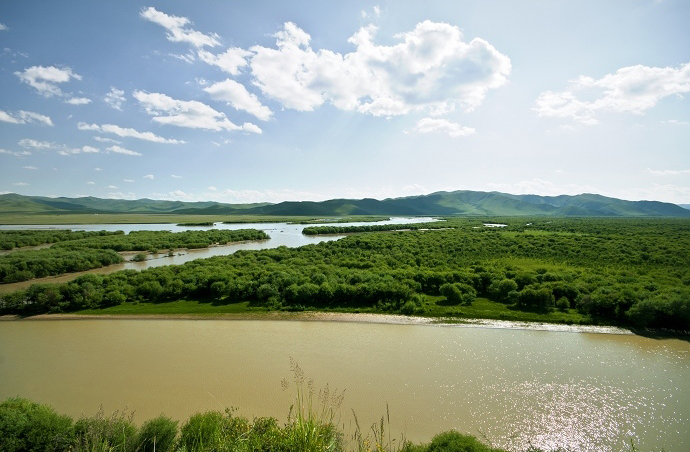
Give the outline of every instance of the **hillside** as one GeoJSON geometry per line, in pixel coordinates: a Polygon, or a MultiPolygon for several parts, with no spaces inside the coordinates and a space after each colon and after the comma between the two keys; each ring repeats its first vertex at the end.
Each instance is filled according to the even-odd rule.
{"type": "Polygon", "coordinates": [[[56,198],[10,194],[0,195],[0,214],[72,214],[97,213],[221,215],[318,216],[385,215],[445,215],[514,216],[522,215],[555,216],[666,217],[690,217],[689,205],[679,206],[674,204],[655,201],[629,201],[592,194],[549,196],[511,194],[462,190],[450,192],[437,192],[432,194],[379,200],[369,198],[361,199],[334,199],[320,202],[306,201],[291,201],[278,203],[228,204],[208,201],[204,202],[187,202],[144,199],[134,200],[104,199],[92,197],[72,198],[60,197],[56,198]]]}

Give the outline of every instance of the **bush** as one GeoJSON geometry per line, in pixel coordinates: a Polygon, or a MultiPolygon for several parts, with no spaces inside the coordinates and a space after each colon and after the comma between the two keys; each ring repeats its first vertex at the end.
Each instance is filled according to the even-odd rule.
{"type": "Polygon", "coordinates": [[[68,451],[74,437],[74,432],[71,418],[56,413],[52,408],[20,398],[11,398],[0,404],[0,450],[4,452],[49,452],[68,451]]]}
{"type": "Polygon", "coordinates": [[[198,452],[211,451],[219,447],[225,439],[224,430],[224,426],[226,418],[223,414],[217,411],[208,411],[204,413],[198,413],[190,417],[188,421],[181,428],[180,444],[184,447],[187,452],[198,452]]]}
{"type": "Polygon", "coordinates": [[[561,311],[565,312],[566,311],[570,308],[570,303],[567,297],[560,297],[555,303],[555,307],[561,311]]]}
{"type": "Polygon", "coordinates": [[[131,452],[135,451],[137,443],[137,430],[134,424],[132,415],[127,416],[123,413],[116,412],[109,417],[105,417],[103,411],[99,411],[95,416],[88,418],[83,418],[77,421],[74,428],[77,439],[73,452],[107,451],[112,452],[131,452]]]}
{"type": "Polygon", "coordinates": [[[480,442],[474,437],[470,435],[463,435],[456,431],[448,431],[439,434],[434,437],[428,447],[426,452],[491,452],[490,448],[480,442]]]}
{"type": "Polygon", "coordinates": [[[166,452],[171,451],[174,445],[177,434],[177,428],[178,422],[162,415],[144,423],[139,433],[137,452],[166,452]]]}

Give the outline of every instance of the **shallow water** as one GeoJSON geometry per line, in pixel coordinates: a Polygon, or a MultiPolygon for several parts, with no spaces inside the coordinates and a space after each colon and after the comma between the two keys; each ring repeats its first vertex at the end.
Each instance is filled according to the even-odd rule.
{"type": "Polygon", "coordinates": [[[640,450],[682,450],[690,441],[690,391],[690,343],[676,339],[656,340],[630,335],[593,334],[424,325],[399,325],[295,321],[155,320],[0,321],[0,398],[18,395],[53,405],[57,410],[75,416],[95,413],[102,404],[106,412],[128,407],[140,422],[163,412],[181,420],[198,411],[235,406],[246,416],[274,416],[285,420],[295,390],[281,391],[281,379],[290,377],[290,357],[294,358],[318,387],[346,389],[341,422],[350,429],[353,409],[365,431],[390,408],[392,432],[414,441],[429,440],[435,433],[452,428],[489,438],[495,446],[526,450],[530,443],[540,447],[564,446],[576,451],[622,450],[632,436],[640,450]]]}

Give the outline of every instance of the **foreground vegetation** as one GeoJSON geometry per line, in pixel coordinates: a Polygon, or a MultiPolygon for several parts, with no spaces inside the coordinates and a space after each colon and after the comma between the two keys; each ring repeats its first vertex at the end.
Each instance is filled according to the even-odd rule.
{"type": "Polygon", "coordinates": [[[180,266],[157,267],[142,271],[123,271],[104,276],[86,275],[64,284],[31,286],[28,290],[2,295],[0,313],[26,315],[101,309],[137,310],[139,305],[177,303],[181,308],[202,301],[213,307],[234,305],[239,310],[324,310],[396,313],[412,315],[466,317],[621,325],[690,331],[690,221],[681,219],[647,220],[630,219],[536,220],[512,219],[491,219],[508,224],[505,228],[483,228],[480,220],[458,219],[446,222],[455,229],[363,234],[293,249],[284,247],[259,251],[239,251],[232,255],[193,261],[180,266]]]}
{"type": "MultiPolygon", "coordinates": [[[[39,250],[19,250],[0,256],[0,283],[11,283],[43,277],[92,269],[123,262],[125,260],[117,253],[125,251],[143,251],[155,253],[162,249],[170,250],[180,248],[194,249],[207,247],[213,244],[224,244],[241,241],[267,239],[268,235],[261,231],[250,229],[232,230],[189,231],[174,233],[167,231],[134,231],[126,235],[121,231],[110,233],[103,231],[90,233],[63,231],[19,231],[23,234],[15,234],[16,231],[0,231],[0,240],[4,238],[6,243],[27,243],[32,242],[50,243],[44,240],[57,240],[51,248],[39,250]]],[[[137,255],[135,260],[145,260],[145,255],[137,255]]]]}

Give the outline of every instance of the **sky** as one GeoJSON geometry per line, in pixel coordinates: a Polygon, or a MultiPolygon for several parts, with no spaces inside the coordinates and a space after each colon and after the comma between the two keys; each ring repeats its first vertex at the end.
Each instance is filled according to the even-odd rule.
{"type": "Polygon", "coordinates": [[[0,192],[30,195],[135,199],[142,198],[240,203],[347,198],[391,198],[458,189],[544,195],[595,193],[624,199],[690,203],[690,3],[686,0],[648,0],[316,1],[63,1],[7,0],[0,2],[0,192]]]}

